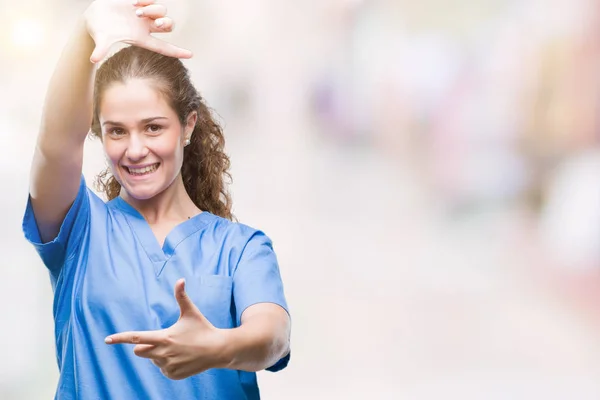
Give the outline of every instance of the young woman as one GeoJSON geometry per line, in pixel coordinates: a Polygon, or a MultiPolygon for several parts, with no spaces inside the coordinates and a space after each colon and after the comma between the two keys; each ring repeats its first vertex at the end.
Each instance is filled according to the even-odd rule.
{"type": "Polygon", "coordinates": [[[231,204],[223,179],[228,176],[229,158],[223,153],[224,137],[190,80],[189,75],[179,58],[190,58],[192,53],[150,36],[155,32],[168,32],[174,26],[164,7],[149,0],[96,0],[88,7],[60,59],[50,83],[32,168],[30,195],[23,221],[25,236],[33,244],[50,273],[54,294],[54,313],[57,357],[60,373],[56,399],[259,399],[255,372],[264,369],[275,371],[285,367],[289,359],[290,321],[278,266],[270,239],[260,231],[232,221],[231,204]],[[82,174],[83,144],[91,127],[92,134],[101,138],[109,169],[98,177],[109,201],[105,203],[88,188],[82,174]],[[95,63],[104,59],[111,45],[119,41],[131,44],[105,61],[95,72],[95,63]]]}

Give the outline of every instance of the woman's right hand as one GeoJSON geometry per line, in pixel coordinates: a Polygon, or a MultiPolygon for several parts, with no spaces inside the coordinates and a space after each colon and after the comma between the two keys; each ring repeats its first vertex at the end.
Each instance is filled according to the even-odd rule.
{"type": "Polygon", "coordinates": [[[167,56],[179,58],[189,58],[193,55],[189,50],[183,49],[152,36],[151,33],[159,33],[170,32],[173,28],[173,20],[166,16],[167,11],[165,6],[158,4],[153,0],[139,0],[135,2],[128,0],[94,0],[84,13],[85,24],[89,34],[95,42],[95,48],[90,58],[91,62],[95,63],[101,61],[107,54],[113,43],[122,42],[144,48],[167,56]]]}

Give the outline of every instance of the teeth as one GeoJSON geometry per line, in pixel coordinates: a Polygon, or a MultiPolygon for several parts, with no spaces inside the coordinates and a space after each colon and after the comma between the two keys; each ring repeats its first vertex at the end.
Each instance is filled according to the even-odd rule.
{"type": "Polygon", "coordinates": [[[156,170],[159,164],[156,164],[142,168],[130,168],[129,166],[128,170],[131,174],[140,175],[152,172],[156,170]]]}

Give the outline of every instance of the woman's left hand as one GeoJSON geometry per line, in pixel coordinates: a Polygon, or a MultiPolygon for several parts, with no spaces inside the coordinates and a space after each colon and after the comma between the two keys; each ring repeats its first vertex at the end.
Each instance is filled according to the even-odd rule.
{"type": "Polygon", "coordinates": [[[226,345],[226,338],[222,330],[213,326],[193,303],[185,291],[185,281],[181,279],[175,284],[175,296],[180,307],[180,316],[177,322],[169,328],[156,331],[124,332],[108,336],[104,341],[108,344],[136,344],[134,352],[137,356],[150,359],[161,371],[167,377],[174,380],[180,380],[205,371],[212,368],[223,368],[227,366],[227,361],[223,359],[224,350],[226,345]]]}

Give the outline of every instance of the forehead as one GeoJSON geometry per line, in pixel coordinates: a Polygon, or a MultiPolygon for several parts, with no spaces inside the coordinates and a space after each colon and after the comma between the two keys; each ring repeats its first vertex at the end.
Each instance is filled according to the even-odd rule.
{"type": "Polygon", "coordinates": [[[106,120],[126,122],[131,121],[136,121],[157,115],[172,118],[177,116],[168,103],[163,93],[157,89],[156,83],[150,80],[144,79],[130,79],[123,82],[116,82],[109,85],[102,94],[102,98],[99,109],[99,114],[100,120],[106,120]]]}

